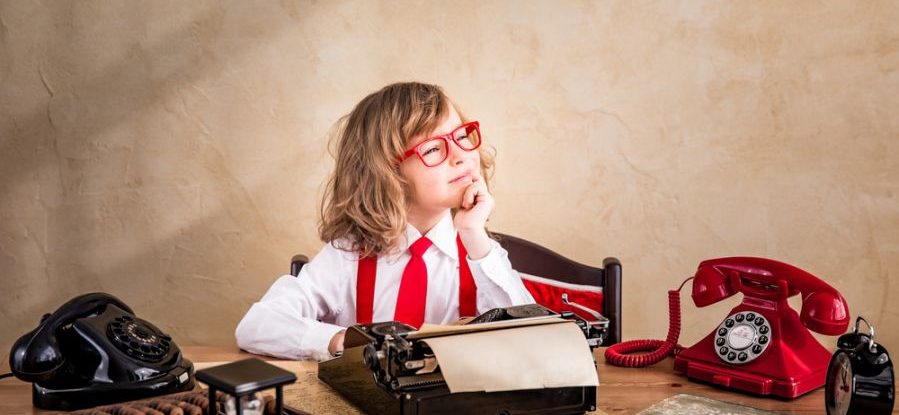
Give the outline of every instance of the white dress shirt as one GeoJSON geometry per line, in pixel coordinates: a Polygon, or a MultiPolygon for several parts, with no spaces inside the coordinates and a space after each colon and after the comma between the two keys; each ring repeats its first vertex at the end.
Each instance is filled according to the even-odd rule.
{"type": "MultiPolygon", "coordinates": [[[[341,250],[328,243],[312,260],[302,268],[298,276],[284,275],[277,279],[260,301],[253,304],[238,326],[235,334],[239,348],[250,352],[291,359],[325,359],[330,357],[328,346],[331,339],[337,332],[356,323],[356,285],[358,262],[358,254],[341,250]]],[[[425,317],[425,323],[447,324],[459,319],[459,263],[456,233],[449,211],[426,235],[434,244],[422,255],[428,271],[428,284],[425,317]]],[[[495,241],[491,241],[491,250],[483,259],[475,260],[466,257],[477,288],[477,307],[479,313],[494,308],[535,302],[508,260],[506,251],[495,241]]],[[[403,271],[411,256],[407,247],[422,236],[413,226],[407,226],[399,254],[378,257],[372,318],[374,322],[392,321],[403,271]]]]}

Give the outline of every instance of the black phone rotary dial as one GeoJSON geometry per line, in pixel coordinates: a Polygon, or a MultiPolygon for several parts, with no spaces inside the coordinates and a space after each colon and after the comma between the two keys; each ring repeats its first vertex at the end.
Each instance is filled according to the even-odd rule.
{"type": "Polygon", "coordinates": [[[144,320],[126,315],[115,318],[108,326],[108,333],[114,344],[121,350],[130,356],[148,362],[157,362],[163,359],[168,353],[171,347],[171,337],[163,333],[157,328],[144,320]]]}

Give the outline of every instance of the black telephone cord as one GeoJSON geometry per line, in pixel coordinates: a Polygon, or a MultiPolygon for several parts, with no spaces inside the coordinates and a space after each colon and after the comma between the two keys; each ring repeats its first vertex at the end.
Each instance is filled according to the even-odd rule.
{"type": "Polygon", "coordinates": [[[0,375],[0,379],[13,376],[13,373],[11,372],[9,373],[8,373],[0,375]]]}

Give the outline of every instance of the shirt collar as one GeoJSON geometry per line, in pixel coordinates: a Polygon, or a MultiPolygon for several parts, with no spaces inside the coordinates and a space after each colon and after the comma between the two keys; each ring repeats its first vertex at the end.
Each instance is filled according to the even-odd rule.
{"type": "MultiPolygon", "coordinates": [[[[454,227],[453,220],[451,213],[448,209],[445,214],[425,236],[432,241],[433,245],[446,255],[453,259],[458,259],[458,248],[456,242],[456,231],[454,227]]],[[[413,226],[407,223],[405,233],[405,239],[402,243],[401,248],[401,252],[406,252],[411,244],[423,235],[413,226]]]]}

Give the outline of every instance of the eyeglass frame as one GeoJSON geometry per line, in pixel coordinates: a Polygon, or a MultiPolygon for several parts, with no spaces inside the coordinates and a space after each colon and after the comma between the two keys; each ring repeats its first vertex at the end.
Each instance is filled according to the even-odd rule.
{"type": "Polygon", "coordinates": [[[422,141],[405,151],[399,160],[399,163],[402,163],[413,155],[417,155],[422,164],[428,167],[435,167],[441,164],[449,158],[449,145],[447,141],[454,143],[460,149],[467,152],[477,150],[481,145],[483,141],[478,120],[465,123],[446,134],[431,137],[422,141]],[[447,149],[446,153],[441,161],[432,165],[427,164],[419,150],[420,146],[435,140],[443,140],[447,149]],[[473,148],[469,149],[464,148],[454,139],[453,134],[460,129],[466,129],[470,126],[473,126],[479,138],[477,145],[473,148]]]}

